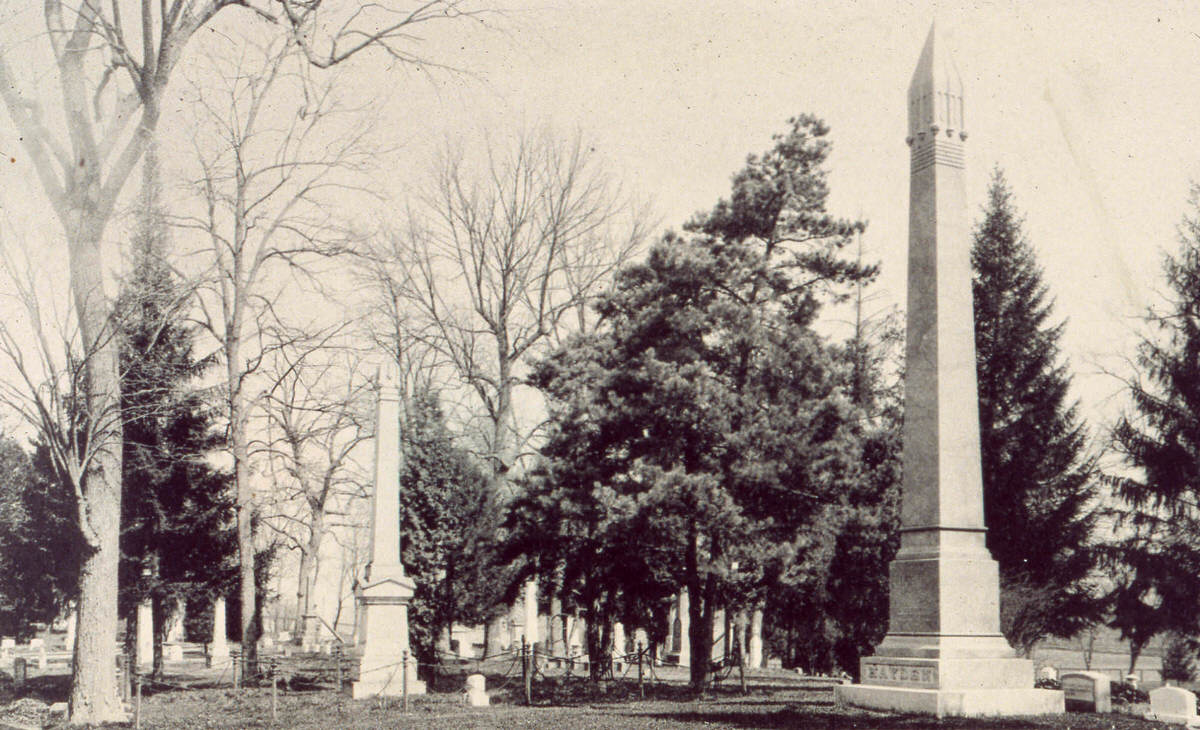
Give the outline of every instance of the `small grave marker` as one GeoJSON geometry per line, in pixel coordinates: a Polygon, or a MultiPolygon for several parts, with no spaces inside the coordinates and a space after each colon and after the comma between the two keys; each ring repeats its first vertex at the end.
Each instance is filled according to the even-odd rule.
{"type": "Polygon", "coordinates": [[[1112,711],[1111,698],[1111,684],[1108,676],[1100,672],[1082,671],[1062,673],[1060,680],[1067,711],[1108,713],[1112,711]]]}
{"type": "Polygon", "coordinates": [[[1196,695],[1190,691],[1177,687],[1160,687],[1149,692],[1151,709],[1146,715],[1147,719],[1174,724],[1182,724],[1190,726],[1200,725],[1200,717],[1196,713],[1196,695]]]}
{"type": "Polygon", "coordinates": [[[481,707],[489,705],[489,698],[485,690],[486,684],[485,676],[481,674],[471,674],[466,679],[466,685],[467,703],[472,706],[481,707]]]}
{"type": "Polygon", "coordinates": [[[15,657],[13,664],[13,674],[14,686],[18,688],[22,686],[28,681],[28,675],[27,660],[23,657],[15,657]]]}

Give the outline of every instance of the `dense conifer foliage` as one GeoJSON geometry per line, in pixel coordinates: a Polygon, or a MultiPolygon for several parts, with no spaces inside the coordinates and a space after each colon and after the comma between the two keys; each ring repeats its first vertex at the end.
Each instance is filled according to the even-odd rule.
{"type": "Polygon", "coordinates": [[[1091,544],[1097,517],[1095,506],[1097,477],[1094,458],[1088,452],[1087,436],[1075,403],[1069,399],[1070,375],[1058,348],[1064,325],[1051,323],[1053,305],[1003,174],[998,169],[993,176],[983,217],[974,233],[972,259],[981,448],[987,545],[1000,566],[1002,628],[1011,643],[1026,654],[1038,640],[1048,635],[1068,637],[1100,617],[1101,605],[1092,578],[1097,556],[1091,544]]]}
{"type": "MultiPolygon", "coordinates": [[[[551,417],[542,472],[513,511],[523,515],[513,535],[559,561],[561,573],[596,630],[588,638],[588,652],[603,657],[609,644],[601,629],[612,617],[659,605],[681,586],[690,592],[691,656],[709,656],[717,611],[731,612],[763,605],[792,621],[804,607],[796,599],[826,593],[830,564],[837,553],[848,563],[859,559],[837,545],[859,504],[855,491],[893,487],[895,474],[872,481],[865,413],[847,394],[847,363],[812,327],[823,302],[848,297],[847,285],[872,278],[875,269],[843,255],[863,223],[836,219],[826,211],[827,126],[813,117],[798,117],[764,155],[753,155],[734,177],[731,195],[652,248],[644,262],[621,270],[613,290],[598,303],[602,321],[594,333],[574,339],[539,363],[532,381],[550,397],[551,417]]],[[[711,668],[706,661],[692,661],[692,684],[701,686],[711,668]]]]}
{"type": "Polygon", "coordinates": [[[166,229],[156,205],[157,183],[149,172],[134,243],[135,257],[117,309],[120,317],[123,439],[122,518],[119,608],[131,627],[138,603],[149,598],[153,606],[155,633],[154,666],[156,674],[162,671],[162,644],[171,617],[190,600],[193,610],[204,610],[214,597],[232,588],[237,568],[236,537],[232,529],[234,497],[228,472],[217,467],[213,457],[222,442],[212,398],[207,398],[200,384],[204,372],[212,363],[194,355],[193,333],[184,316],[191,297],[166,262],[166,229]]]}
{"type": "Polygon", "coordinates": [[[1137,362],[1139,374],[1128,383],[1133,407],[1118,421],[1113,430],[1114,447],[1133,470],[1109,477],[1117,495],[1125,501],[1118,514],[1125,538],[1114,549],[1116,584],[1114,625],[1131,641],[1134,658],[1152,637],[1167,630],[1191,636],[1200,631],[1200,515],[1196,510],[1200,492],[1200,379],[1200,185],[1192,188],[1188,211],[1180,224],[1178,250],[1164,257],[1163,272],[1167,287],[1163,293],[1163,304],[1147,313],[1149,328],[1138,349],[1137,362]]]}

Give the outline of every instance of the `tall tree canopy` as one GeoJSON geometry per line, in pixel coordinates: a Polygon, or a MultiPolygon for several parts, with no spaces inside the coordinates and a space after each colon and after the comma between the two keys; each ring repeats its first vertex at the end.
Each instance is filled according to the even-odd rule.
{"type": "Polygon", "coordinates": [[[32,632],[34,623],[48,623],[56,619],[77,595],[78,571],[84,556],[85,545],[72,519],[75,507],[74,496],[67,483],[59,478],[44,444],[37,443],[32,456],[12,437],[0,435],[0,634],[23,636],[32,632]]]}
{"type": "Polygon", "coordinates": [[[498,510],[486,471],[466,450],[454,444],[436,395],[423,391],[408,399],[408,409],[402,430],[403,465],[400,477],[401,530],[405,540],[402,552],[405,566],[418,585],[410,610],[414,650],[421,665],[437,664],[436,648],[444,638],[448,644],[452,625],[478,623],[489,619],[488,611],[494,603],[496,580],[491,562],[495,550],[491,540],[498,523],[498,510]]]}
{"type": "Polygon", "coordinates": [[[190,299],[188,289],[176,278],[166,260],[166,228],[157,204],[158,186],[153,155],[148,155],[140,221],[135,237],[132,276],[125,286],[119,303],[122,365],[123,481],[120,581],[120,612],[132,623],[138,602],[151,599],[155,629],[153,666],[156,675],[162,672],[162,646],[168,622],[178,605],[192,599],[196,608],[227,591],[237,579],[237,547],[233,524],[234,495],[229,474],[209,460],[223,442],[217,426],[217,414],[197,382],[212,363],[197,359],[193,353],[194,333],[182,316],[190,299]]]}
{"type": "Polygon", "coordinates": [[[1120,518],[1133,529],[1117,547],[1118,570],[1114,624],[1133,645],[1134,661],[1138,652],[1156,633],[1171,630],[1190,635],[1200,631],[1200,514],[1196,509],[1200,495],[1200,384],[1200,186],[1192,186],[1187,213],[1179,227],[1178,251],[1164,256],[1165,304],[1147,314],[1151,329],[1139,346],[1137,361],[1140,373],[1128,383],[1133,408],[1119,419],[1113,430],[1113,444],[1133,471],[1109,478],[1124,503],[1120,518]]]}
{"type": "Polygon", "coordinates": [[[974,232],[972,254],[975,328],[985,519],[988,526],[987,545],[1000,566],[1002,629],[1012,644],[1027,654],[1035,642],[1048,635],[1069,636],[1099,618],[1101,606],[1091,579],[1097,556],[1090,542],[1095,525],[1096,470],[1076,403],[1069,400],[1070,375],[1059,353],[1063,324],[1051,324],[1052,305],[1031,245],[1026,240],[1003,173],[994,171],[983,218],[974,232]]]}
{"type": "MultiPolygon", "coordinates": [[[[513,509],[552,511],[555,522],[528,517],[528,522],[559,525],[539,540],[558,544],[565,577],[576,576],[591,625],[606,625],[623,591],[669,592],[672,586],[686,586],[690,592],[692,680],[697,687],[707,680],[715,611],[739,608],[754,597],[748,586],[798,584],[827,567],[852,485],[862,478],[862,412],[845,396],[839,363],[811,326],[823,301],[846,293],[840,285],[872,277],[875,268],[842,257],[840,251],[864,224],[834,219],[825,209],[828,193],[824,164],[829,152],[828,128],[814,117],[796,117],[765,154],[752,156],[734,177],[731,197],[687,224],[684,236],[668,235],[652,249],[644,263],[625,268],[598,307],[602,320],[594,333],[573,340],[538,365],[533,381],[551,397],[552,427],[544,450],[549,478],[534,481],[530,495],[513,509]]],[[[589,652],[608,645],[603,636],[589,637],[589,652]]]]}

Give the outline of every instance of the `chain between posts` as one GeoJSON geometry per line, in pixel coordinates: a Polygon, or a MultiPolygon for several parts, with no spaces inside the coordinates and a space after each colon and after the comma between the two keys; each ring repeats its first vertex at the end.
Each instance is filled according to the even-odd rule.
{"type": "Polygon", "coordinates": [[[278,675],[276,671],[277,661],[275,657],[271,657],[269,665],[269,670],[272,684],[271,699],[271,711],[273,723],[278,721],[278,713],[277,708],[278,702],[277,698],[278,690],[278,675]]]}
{"type": "Polygon", "coordinates": [[[134,669],[135,694],[134,709],[134,724],[135,730],[140,730],[141,726],[140,710],[141,708],[142,682],[142,675],[134,669]]]}
{"type": "Polygon", "coordinates": [[[408,673],[407,669],[409,658],[409,651],[405,649],[402,654],[402,681],[403,709],[406,714],[409,709],[408,684],[408,673]]]}
{"type": "Polygon", "coordinates": [[[643,643],[639,641],[637,644],[637,658],[638,662],[637,667],[637,673],[639,693],[641,699],[645,699],[643,668],[643,660],[644,652],[643,643]]]}
{"type": "Polygon", "coordinates": [[[522,678],[523,682],[525,703],[527,706],[532,705],[532,673],[530,670],[531,648],[523,633],[521,641],[522,678]]]}

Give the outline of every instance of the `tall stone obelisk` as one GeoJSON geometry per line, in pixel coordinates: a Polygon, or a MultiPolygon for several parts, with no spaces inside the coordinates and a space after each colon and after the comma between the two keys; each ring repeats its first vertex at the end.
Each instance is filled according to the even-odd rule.
{"type": "Polygon", "coordinates": [[[889,631],[872,657],[861,659],[861,684],[838,687],[838,701],[871,708],[944,715],[1000,715],[1063,712],[1063,693],[1035,688],[1032,661],[1018,658],[1000,631],[998,569],[985,544],[970,257],[964,170],[964,99],[960,74],[935,24],[930,30],[908,90],[908,144],[911,150],[907,325],[901,546],[890,567],[889,631]]]}
{"type": "Polygon", "coordinates": [[[405,691],[404,657],[407,653],[407,693],[425,694],[425,684],[417,680],[416,661],[410,650],[407,609],[415,591],[415,583],[405,573],[400,558],[399,486],[400,463],[399,402],[398,375],[393,361],[380,370],[375,446],[375,466],[370,539],[370,561],[366,567],[363,580],[356,588],[356,597],[359,604],[361,651],[360,680],[352,684],[352,696],[356,699],[380,695],[399,696],[405,691]]]}

